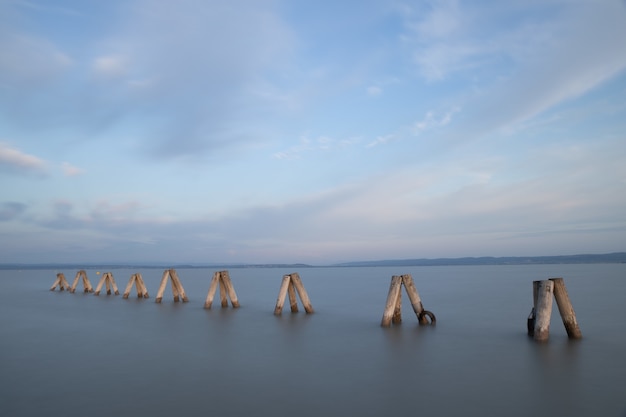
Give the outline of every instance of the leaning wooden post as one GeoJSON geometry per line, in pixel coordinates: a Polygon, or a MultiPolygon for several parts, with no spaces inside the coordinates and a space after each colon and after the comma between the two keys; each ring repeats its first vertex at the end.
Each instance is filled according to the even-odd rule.
{"type": "Polygon", "coordinates": [[[536,286],[537,296],[537,302],[535,306],[535,316],[533,336],[534,340],[542,342],[547,341],[549,337],[549,332],[552,307],[552,298],[554,283],[549,280],[544,280],[540,281],[534,281],[532,285],[536,286]]]}
{"type": "Polygon", "coordinates": [[[564,325],[569,338],[572,339],[579,339],[583,337],[576,319],[575,313],[565,286],[563,278],[551,278],[550,281],[554,283],[553,290],[554,296],[564,325]]]}
{"type": "Polygon", "coordinates": [[[435,324],[436,319],[432,313],[424,309],[421,299],[413,281],[412,276],[407,274],[408,275],[402,275],[402,281],[405,287],[408,296],[411,302],[412,307],[415,314],[418,319],[419,324],[428,324],[427,315],[431,320],[431,324],[435,324]]]}
{"type": "MultiPolygon", "coordinates": [[[[133,285],[135,283],[136,279],[136,274],[132,274],[126,287],[123,294],[123,299],[127,299],[128,298],[133,285]]],[[[138,290],[138,294],[139,296],[139,292],[138,290]]]]}
{"type": "Polygon", "coordinates": [[[292,313],[295,313],[299,311],[298,308],[296,295],[296,291],[294,286],[292,280],[289,281],[288,290],[288,296],[290,304],[290,309],[292,313]]]}
{"type": "Polygon", "coordinates": [[[175,269],[170,269],[170,276],[172,280],[173,288],[175,283],[177,292],[178,292],[183,302],[187,302],[189,301],[182,284],[179,278],[175,269]]]}
{"type": "Polygon", "coordinates": [[[95,290],[94,295],[98,296],[99,295],[103,285],[104,285],[105,282],[108,274],[104,273],[99,281],[98,285],[97,285],[95,290]]]}
{"type": "MultiPolygon", "coordinates": [[[[402,276],[392,276],[389,290],[385,308],[381,324],[382,327],[389,327],[390,325],[396,309],[397,301],[401,296],[401,292],[402,276]]],[[[400,319],[401,322],[401,316],[400,319]]]]}
{"type": "Polygon", "coordinates": [[[158,289],[155,301],[157,303],[161,303],[163,296],[167,283],[167,278],[168,280],[170,274],[168,269],[163,272],[163,273],[159,288],[158,289]]]}
{"type": "Polygon", "coordinates": [[[136,283],[137,289],[138,295],[137,293],[138,298],[149,298],[149,294],[146,286],[141,274],[140,273],[136,273],[136,283]]]}
{"type": "Polygon", "coordinates": [[[307,293],[305,289],[298,273],[292,273],[291,276],[291,280],[299,296],[304,308],[306,313],[309,314],[314,313],[314,311],[307,293]]]}
{"type": "Polygon", "coordinates": [[[232,307],[237,309],[240,305],[233,285],[229,275],[229,273],[226,269],[225,271],[221,271],[220,276],[220,280],[221,284],[225,287],[226,292],[231,301],[232,307]]]}
{"type": "Polygon", "coordinates": [[[210,309],[212,305],[213,299],[217,289],[217,287],[219,284],[220,276],[220,272],[215,272],[211,281],[208,292],[206,300],[204,306],[205,309],[210,309]]]}
{"type": "Polygon", "coordinates": [[[283,306],[288,289],[289,285],[291,281],[291,275],[284,275],[279,292],[274,312],[275,315],[280,315],[282,312],[283,306]]]}

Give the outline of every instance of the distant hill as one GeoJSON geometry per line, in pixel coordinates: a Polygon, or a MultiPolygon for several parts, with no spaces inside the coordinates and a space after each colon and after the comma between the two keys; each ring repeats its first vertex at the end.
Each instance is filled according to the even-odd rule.
{"type": "MultiPolygon", "coordinates": [[[[626,263],[626,252],[604,254],[589,254],[554,256],[514,257],[478,257],[419,259],[384,260],[368,261],[357,261],[340,263],[328,265],[315,265],[321,267],[372,267],[395,266],[440,266],[463,265],[511,265],[554,264],[589,264],[612,263],[626,263]]],[[[286,268],[297,269],[315,267],[314,265],[300,263],[282,264],[275,263],[267,264],[248,264],[242,263],[236,264],[202,263],[186,264],[174,263],[170,264],[160,263],[49,263],[33,264],[11,263],[0,264],[0,270],[39,269],[55,270],[72,269],[154,269],[170,268],[181,269],[202,268],[225,269],[248,268],[286,268]]]]}
{"type": "Polygon", "coordinates": [[[464,265],[521,265],[544,264],[585,264],[608,263],[626,263],[626,252],[617,252],[619,253],[601,254],[587,254],[555,256],[513,257],[468,257],[458,258],[412,259],[392,260],[362,261],[341,263],[333,265],[339,267],[365,267],[388,266],[429,266],[464,265]]]}

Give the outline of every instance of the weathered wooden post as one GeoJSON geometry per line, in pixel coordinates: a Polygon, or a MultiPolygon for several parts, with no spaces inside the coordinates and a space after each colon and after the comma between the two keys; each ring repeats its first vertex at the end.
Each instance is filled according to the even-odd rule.
{"type": "Polygon", "coordinates": [[[564,325],[569,338],[572,339],[579,339],[583,337],[576,319],[575,313],[565,286],[563,278],[550,278],[554,285],[553,290],[554,296],[564,325]]]}
{"type": "Polygon", "coordinates": [[[552,307],[553,282],[549,280],[542,280],[540,281],[534,281],[533,284],[534,291],[537,295],[537,300],[534,308],[535,312],[533,335],[534,340],[542,342],[547,341],[549,337],[549,332],[552,307]]]}
{"type": "Polygon", "coordinates": [[[432,325],[436,324],[436,319],[433,313],[424,309],[419,295],[413,281],[412,276],[407,274],[400,276],[392,276],[390,287],[383,316],[381,323],[381,327],[389,327],[392,323],[397,324],[401,323],[401,300],[402,296],[401,289],[403,284],[411,303],[414,312],[420,325],[429,324],[429,318],[432,325]]]}
{"type": "Polygon", "coordinates": [[[51,288],[50,287],[50,291],[54,291],[57,286],[59,286],[59,291],[64,291],[66,287],[69,290],[71,288],[63,273],[57,273],[56,278],[51,288]]]}
{"type": "Polygon", "coordinates": [[[549,330],[552,307],[552,294],[554,294],[561,317],[569,339],[578,339],[582,338],[582,334],[578,325],[574,311],[565,286],[563,278],[550,278],[549,280],[533,282],[533,307],[527,321],[528,335],[539,341],[546,341],[549,337],[549,330]]]}
{"type": "Polygon", "coordinates": [[[300,298],[306,313],[309,314],[314,313],[314,311],[307,293],[300,278],[298,273],[283,275],[283,278],[279,292],[274,312],[275,315],[281,315],[286,295],[289,293],[291,312],[298,312],[296,296],[296,291],[300,298]]]}
{"type": "Polygon", "coordinates": [[[138,298],[149,298],[149,295],[147,289],[140,273],[136,273],[131,275],[129,281],[123,294],[123,298],[126,299],[128,298],[133,285],[135,284],[137,295],[138,298]]]}
{"type": "Polygon", "coordinates": [[[205,309],[210,309],[218,286],[219,286],[220,292],[221,304],[222,308],[228,307],[228,299],[229,297],[233,308],[238,308],[240,305],[229,275],[228,271],[220,271],[214,273],[213,277],[210,284],[206,300],[204,306],[205,309]]]}
{"type": "Polygon", "coordinates": [[[81,279],[82,277],[82,282],[83,288],[85,293],[90,292],[90,293],[94,292],[94,291],[90,282],[88,278],[85,270],[79,270],[76,275],[73,283],[70,289],[70,293],[74,293],[75,291],[80,278],[81,279]]]}
{"type": "Polygon", "coordinates": [[[104,283],[106,286],[106,291],[107,295],[111,295],[111,288],[113,288],[115,295],[119,295],[119,291],[115,281],[111,272],[105,272],[102,276],[95,290],[94,295],[98,296],[104,283]]]}
{"type": "Polygon", "coordinates": [[[174,302],[178,302],[180,296],[183,302],[188,302],[188,299],[176,271],[173,269],[168,269],[164,271],[159,288],[157,293],[155,303],[161,303],[167,283],[169,277],[171,281],[171,286],[174,299],[174,302]]]}

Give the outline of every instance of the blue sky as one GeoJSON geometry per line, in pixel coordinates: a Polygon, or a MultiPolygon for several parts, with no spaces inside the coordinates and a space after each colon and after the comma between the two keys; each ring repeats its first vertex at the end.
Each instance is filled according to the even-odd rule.
{"type": "Polygon", "coordinates": [[[478,256],[550,255],[626,251],[626,2],[610,0],[415,1],[143,0],[0,0],[0,262],[301,262],[321,264],[352,260],[478,256]]]}

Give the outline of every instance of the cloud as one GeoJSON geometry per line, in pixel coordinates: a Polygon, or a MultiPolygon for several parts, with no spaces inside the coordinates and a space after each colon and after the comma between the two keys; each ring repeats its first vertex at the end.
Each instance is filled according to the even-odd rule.
{"type": "Polygon", "coordinates": [[[247,143],[265,139],[257,135],[265,122],[265,114],[283,104],[257,94],[259,87],[273,90],[278,77],[268,77],[270,71],[283,65],[289,58],[293,34],[273,9],[275,3],[270,0],[236,0],[229,2],[216,1],[184,0],[173,3],[166,0],[137,0],[130,2],[112,3],[117,12],[108,11],[109,22],[105,30],[93,31],[84,42],[89,54],[74,53],[77,46],[66,39],[52,36],[46,41],[16,26],[24,17],[14,10],[16,23],[2,29],[0,37],[0,82],[11,86],[12,97],[0,97],[0,105],[7,110],[6,122],[23,129],[69,130],[95,138],[114,129],[127,129],[130,123],[134,134],[135,150],[162,159],[198,158],[231,149],[243,148],[247,143]],[[35,81],[43,82],[43,87],[34,88],[35,81]],[[22,87],[13,87],[19,80],[22,87]]]}
{"type": "Polygon", "coordinates": [[[0,168],[4,171],[16,173],[24,175],[42,175],[46,174],[46,165],[44,161],[37,157],[23,152],[8,145],[0,142],[0,168]]]}
{"type": "Polygon", "coordinates": [[[75,166],[72,165],[66,162],[63,162],[61,166],[64,175],[68,177],[78,176],[83,174],[84,170],[75,166]]]}
{"type": "Polygon", "coordinates": [[[124,59],[118,56],[102,56],[95,59],[93,63],[93,70],[97,76],[101,76],[107,78],[117,78],[125,76],[127,74],[128,70],[127,64],[124,59]]]}
{"type": "Polygon", "coordinates": [[[339,140],[326,136],[318,136],[317,138],[311,139],[306,135],[300,137],[297,144],[283,151],[277,152],[273,155],[274,158],[279,159],[299,159],[304,153],[313,152],[327,152],[341,150],[355,145],[360,142],[360,138],[355,137],[339,140]]]}

